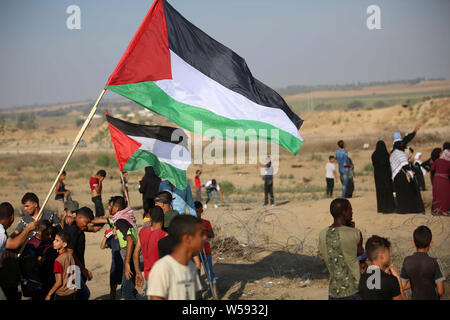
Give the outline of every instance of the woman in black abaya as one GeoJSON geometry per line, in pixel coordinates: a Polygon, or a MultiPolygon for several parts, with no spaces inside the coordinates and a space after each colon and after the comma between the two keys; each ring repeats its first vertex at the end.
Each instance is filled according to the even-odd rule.
{"type": "Polygon", "coordinates": [[[374,170],[375,185],[376,189],[377,205],[377,211],[384,213],[391,213],[395,212],[395,204],[393,194],[393,186],[391,168],[389,160],[389,154],[386,147],[385,142],[380,140],[376,143],[376,148],[372,155],[372,162],[374,170]]]}
{"type": "Polygon", "coordinates": [[[154,207],[155,203],[154,200],[156,193],[158,193],[161,180],[156,174],[153,167],[149,166],[145,168],[145,174],[139,184],[139,192],[142,193],[143,200],[143,204],[144,212],[147,213],[150,208],[154,207]]]}
{"type": "Polygon", "coordinates": [[[392,177],[394,177],[394,190],[396,194],[396,212],[401,214],[410,213],[425,213],[424,206],[419,188],[414,174],[414,170],[408,160],[408,156],[405,153],[406,146],[403,141],[395,141],[393,151],[390,157],[390,161],[392,173],[392,177]]]}

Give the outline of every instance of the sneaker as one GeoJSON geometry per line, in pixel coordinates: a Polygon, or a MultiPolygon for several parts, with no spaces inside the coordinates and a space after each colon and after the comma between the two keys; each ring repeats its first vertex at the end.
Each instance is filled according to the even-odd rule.
{"type": "Polygon", "coordinates": [[[215,203],[214,208],[218,208],[218,204],[217,206],[215,203]]]}
{"type": "Polygon", "coordinates": [[[204,204],[203,208],[206,209],[207,208],[207,204],[204,204]]]}

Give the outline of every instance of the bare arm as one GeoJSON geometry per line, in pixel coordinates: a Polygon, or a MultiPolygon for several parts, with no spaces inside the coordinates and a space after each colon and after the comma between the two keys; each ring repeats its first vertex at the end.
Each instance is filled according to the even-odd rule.
{"type": "Polygon", "coordinates": [[[218,190],[219,195],[220,195],[221,201],[222,203],[226,203],[225,202],[222,191],[220,190],[218,190]]]}
{"type": "Polygon", "coordinates": [[[137,243],[134,250],[133,255],[133,263],[135,268],[136,274],[136,284],[138,287],[142,287],[144,284],[144,280],[142,276],[142,272],[140,268],[140,263],[139,258],[141,250],[141,247],[140,240],[138,237],[137,243]]]}
{"type": "Polygon", "coordinates": [[[388,273],[392,274],[397,280],[400,288],[400,292],[401,294],[397,296],[392,298],[394,300],[406,300],[406,297],[401,278],[396,268],[391,264],[387,269],[388,273]]]}
{"type": "Polygon", "coordinates": [[[6,248],[9,249],[18,249],[26,240],[29,233],[36,228],[36,221],[35,223],[34,221],[29,223],[21,233],[18,233],[16,230],[17,234],[14,238],[8,238],[6,244],[6,248]]]}
{"type": "Polygon", "coordinates": [[[130,280],[133,274],[131,271],[130,262],[133,251],[133,246],[134,242],[132,237],[131,235],[127,235],[126,238],[127,243],[126,250],[126,255],[124,263],[125,272],[125,276],[127,280],[130,280]]]}
{"type": "Polygon", "coordinates": [[[361,232],[360,233],[360,240],[358,244],[357,251],[357,256],[361,256],[364,252],[363,243],[363,238],[361,232]]]}
{"type": "Polygon", "coordinates": [[[55,273],[55,280],[56,280],[54,285],[50,290],[45,298],[45,300],[50,300],[52,295],[62,286],[62,274],[60,273],[55,273]]]}
{"type": "Polygon", "coordinates": [[[444,281],[443,281],[436,283],[437,289],[438,295],[442,297],[444,295],[445,291],[444,281]]]}
{"type": "Polygon", "coordinates": [[[85,230],[86,232],[90,232],[94,233],[97,232],[103,228],[104,224],[94,225],[90,224],[90,226],[89,224],[87,230],[85,230]]]}
{"type": "Polygon", "coordinates": [[[102,240],[101,245],[100,243],[100,248],[103,249],[107,248],[106,247],[106,243],[107,239],[105,236],[102,240]]]}

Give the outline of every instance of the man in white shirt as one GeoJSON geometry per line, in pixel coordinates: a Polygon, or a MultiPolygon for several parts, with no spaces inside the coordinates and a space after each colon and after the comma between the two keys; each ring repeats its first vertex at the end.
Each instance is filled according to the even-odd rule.
{"type": "Polygon", "coordinates": [[[334,185],[335,177],[336,173],[334,172],[336,171],[335,164],[335,157],[331,155],[330,157],[329,155],[329,162],[327,163],[325,167],[326,171],[326,180],[327,186],[326,193],[329,198],[332,198],[334,185]]]}
{"type": "Polygon", "coordinates": [[[150,300],[194,300],[199,299],[202,287],[192,257],[194,253],[200,252],[202,243],[205,238],[203,234],[201,222],[197,218],[190,215],[178,215],[171,222],[168,232],[174,243],[174,247],[171,254],[165,256],[156,262],[151,269],[148,279],[148,284],[147,295],[150,300]]]}
{"type": "Polygon", "coordinates": [[[219,185],[218,184],[215,179],[212,179],[204,184],[205,189],[207,194],[207,199],[205,203],[204,208],[207,208],[207,205],[211,198],[211,193],[214,192],[214,200],[215,204],[214,207],[217,208],[219,207],[217,206],[218,200],[218,194],[220,194],[222,204],[223,203],[224,203],[223,195],[219,185]]]}

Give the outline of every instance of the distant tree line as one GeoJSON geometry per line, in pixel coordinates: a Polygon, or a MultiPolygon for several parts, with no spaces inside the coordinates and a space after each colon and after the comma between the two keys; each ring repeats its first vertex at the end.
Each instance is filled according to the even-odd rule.
{"type": "MultiPolygon", "coordinates": [[[[405,80],[382,81],[360,82],[349,84],[321,85],[308,86],[306,85],[293,85],[283,88],[277,89],[277,92],[281,95],[289,95],[303,93],[308,93],[316,91],[330,91],[353,90],[360,90],[366,87],[384,85],[400,84],[404,84],[413,85],[426,80],[425,76],[413,79],[405,80]]],[[[447,80],[444,78],[435,78],[429,79],[434,81],[441,80],[447,80]]]]}

